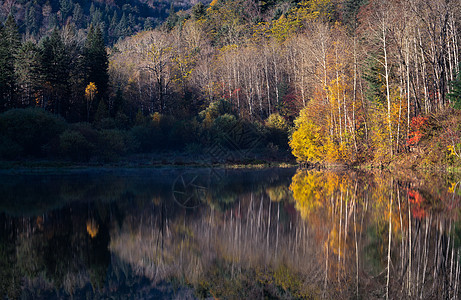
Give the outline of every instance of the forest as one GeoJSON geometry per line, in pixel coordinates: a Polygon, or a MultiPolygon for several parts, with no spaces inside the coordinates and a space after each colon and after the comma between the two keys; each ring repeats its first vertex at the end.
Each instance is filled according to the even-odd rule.
{"type": "Polygon", "coordinates": [[[0,158],[17,159],[21,157],[59,157],[86,162],[91,159],[112,160],[127,154],[163,151],[180,151],[199,152],[216,144],[230,150],[250,149],[252,153],[286,159],[292,154],[302,163],[323,163],[424,166],[457,166],[461,159],[460,109],[461,91],[460,58],[461,2],[445,0],[426,1],[418,0],[385,1],[381,0],[317,0],[291,1],[213,0],[209,5],[199,2],[189,9],[177,10],[171,6],[163,23],[146,26],[130,25],[128,33],[112,35],[108,21],[86,18],[86,22],[78,24],[73,16],[35,30],[24,29],[24,14],[9,12],[0,30],[0,158]],[[245,135],[245,141],[228,138],[237,132],[245,135]]]}

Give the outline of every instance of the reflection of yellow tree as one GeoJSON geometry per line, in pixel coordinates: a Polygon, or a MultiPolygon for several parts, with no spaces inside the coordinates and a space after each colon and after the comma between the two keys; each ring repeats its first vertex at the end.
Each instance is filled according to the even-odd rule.
{"type": "Polygon", "coordinates": [[[280,202],[289,198],[290,196],[290,192],[286,185],[279,185],[281,186],[272,187],[268,187],[266,190],[266,192],[269,197],[271,201],[276,202],[280,202]]]}
{"type": "Polygon", "coordinates": [[[295,206],[304,220],[308,221],[315,234],[317,243],[324,246],[321,259],[330,259],[337,262],[328,264],[328,270],[329,274],[335,274],[339,277],[344,275],[347,276],[348,265],[353,263],[352,259],[355,253],[356,249],[354,242],[361,233],[361,227],[352,216],[357,215],[357,211],[361,199],[357,199],[357,195],[362,192],[358,190],[358,185],[353,176],[348,174],[332,172],[298,171],[293,178],[290,188],[293,192],[293,197],[295,201],[295,206]]]}
{"type": "Polygon", "coordinates": [[[296,208],[300,213],[303,219],[307,219],[307,218],[311,213],[320,208],[323,207],[323,203],[322,199],[325,195],[322,193],[324,181],[320,173],[303,171],[298,171],[294,176],[291,183],[290,188],[293,193],[296,208]]]}
{"type": "Polygon", "coordinates": [[[346,196],[349,190],[353,188],[350,177],[332,172],[299,171],[298,171],[293,178],[290,187],[291,190],[296,203],[296,208],[305,220],[308,216],[308,215],[323,207],[328,208],[328,205],[336,205],[330,201],[332,197],[340,194],[344,194],[344,201],[347,201],[346,196]]]}
{"type": "Polygon", "coordinates": [[[86,227],[87,231],[91,238],[95,238],[99,231],[99,226],[94,219],[91,219],[86,222],[86,227]]]}

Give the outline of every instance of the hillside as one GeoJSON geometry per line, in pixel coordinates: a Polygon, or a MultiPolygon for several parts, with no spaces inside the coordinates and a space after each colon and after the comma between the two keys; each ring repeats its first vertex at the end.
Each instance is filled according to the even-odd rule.
{"type": "Polygon", "coordinates": [[[142,0],[37,0],[33,1],[21,0],[0,1],[0,23],[4,22],[9,14],[13,14],[21,32],[27,37],[40,38],[50,33],[56,26],[60,28],[71,23],[77,29],[87,29],[91,23],[95,27],[102,26],[106,41],[110,44],[122,38],[143,30],[151,29],[159,25],[168,17],[173,3],[174,11],[188,9],[198,1],[196,0],[184,0],[176,1],[168,0],[148,1],[142,0]]]}
{"type": "MultiPolygon", "coordinates": [[[[187,10],[172,10],[160,27],[141,31],[141,25],[107,27],[100,17],[101,8],[134,8],[117,2],[81,5],[93,17],[78,31],[73,25],[47,33],[41,40],[28,40],[20,14],[16,21],[10,16],[4,23],[0,48],[0,106],[9,121],[8,109],[36,107],[63,117],[71,125],[66,132],[58,132],[53,145],[43,145],[40,154],[65,155],[64,145],[71,151],[75,142],[88,150],[87,160],[107,141],[118,145],[121,153],[188,149],[192,152],[215,146],[239,151],[247,148],[276,157],[290,149],[299,162],[315,163],[387,165],[394,161],[416,161],[410,165],[420,165],[418,155],[427,157],[430,150],[431,160],[423,160],[426,165],[460,165],[461,139],[458,116],[461,100],[460,50],[461,6],[459,2],[411,0],[397,1],[371,0],[316,0],[294,1],[213,0],[208,6],[199,2],[187,10]],[[113,34],[111,28],[129,28],[113,34]],[[259,143],[257,151],[252,141],[259,143]]],[[[17,155],[16,147],[9,145],[10,149],[0,156],[17,155]]],[[[2,133],[14,142],[19,143],[14,134],[2,133]]],[[[127,12],[120,19],[131,18],[127,12]]]]}

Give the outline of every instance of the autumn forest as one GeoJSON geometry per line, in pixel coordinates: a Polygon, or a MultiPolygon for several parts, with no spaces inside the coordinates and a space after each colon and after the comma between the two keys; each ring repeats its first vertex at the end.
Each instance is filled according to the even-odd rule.
{"type": "Polygon", "coordinates": [[[98,8],[102,17],[93,19],[91,14],[74,16],[76,3],[65,1],[51,9],[58,17],[52,24],[36,22],[32,29],[28,25],[24,7],[20,2],[11,4],[0,31],[0,135],[0,158],[17,159],[23,155],[33,158],[58,157],[79,161],[116,159],[127,154],[166,151],[198,152],[219,140],[228,149],[226,134],[236,128],[247,130],[247,139],[260,141],[257,146],[247,142],[232,143],[234,148],[251,150],[276,160],[291,160],[293,155],[299,162],[384,165],[395,164],[434,166],[458,164],[461,157],[461,134],[459,129],[461,101],[460,49],[461,5],[458,1],[440,0],[435,1],[329,0],[289,1],[214,0],[208,4],[198,3],[189,8],[171,5],[163,21],[141,26],[142,14],[130,14],[133,26],[122,34],[114,34],[116,28],[122,30],[117,17],[111,26],[110,17],[122,4],[107,2],[105,9],[92,6],[93,15],[98,8]],[[63,18],[63,6],[71,6],[63,18]]]}
{"type": "Polygon", "coordinates": [[[201,2],[197,0],[1,0],[0,13],[0,296],[9,299],[117,298],[146,299],[457,299],[461,298],[461,0],[216,0],[201,2]]]}

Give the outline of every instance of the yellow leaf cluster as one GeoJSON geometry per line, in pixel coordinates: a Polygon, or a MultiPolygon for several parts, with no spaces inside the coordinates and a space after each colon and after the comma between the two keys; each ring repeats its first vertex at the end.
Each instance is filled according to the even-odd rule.
{"type": "Polygon", "coordinates": [[[85,90],[85,96],[89,101],[93,100],[98,91],[97,90],[96,84],[94,82],[90,82],[87,86],[85,90]]]}
{"type": "Polygon", "coordinates": [[[309,118],[307,109],[303,109],[300,113],[300,115],[295,122],[296,128],[289,143],[293,154],[299,161],[306,162],[320,162],[325,156],[324,139],[324,135],[319,126],[318,126],[309,118]]]}

